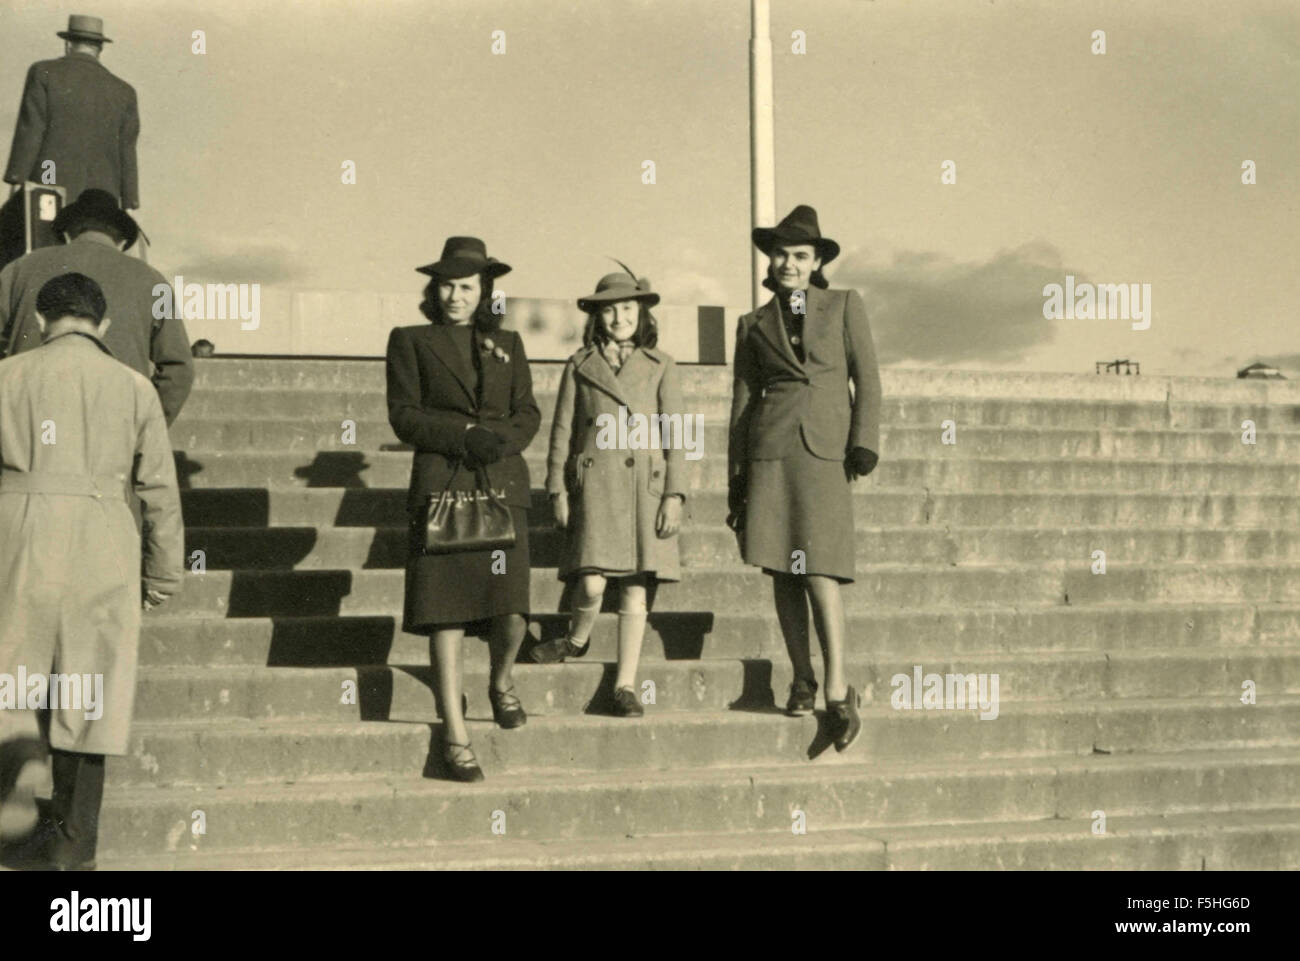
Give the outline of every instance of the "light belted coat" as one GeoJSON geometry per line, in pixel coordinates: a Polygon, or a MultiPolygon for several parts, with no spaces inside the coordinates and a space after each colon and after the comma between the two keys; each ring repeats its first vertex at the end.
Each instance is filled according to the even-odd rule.
{"type": "MultiPolygon", "coordinates": [[[[676,364],[672,357],[656,348],[640,347],[632,351],[616,374],[594,345],[577,350],[567,361],[561,379],[551,433],[546,484],[547,493],[567,492],[570,496],[570,533],[557,576],[563,580],[584,566],[624,573],[654,571],[660,580],[680,580],[679,537],[659,538],[655,528],[660,501],[667,494],[687,495],[687,464],[677,426],[659,439],[668,448],[636,449],[600,446],[602,425],[641,414],[647,419],[660,414],[680,414],[683,426],[688,412],[684,409],[676,364]]],[[[617,442],[617,431],[604,434],[617,442]]]]}
{"type": "Polygon", "coordinates": [[[874,346],[862,300],[855,290],[808,288],[803,328],[805,361],[800,364],[785,333],[777,298],[739,319],[734,354],[734,382],[729,435],[729,477],[745,476],[748,461],[783,458],[802,442],[815,457],[843,462],[850,449],[860,446],[878,453],[881,386],[874,346]],[[850,401],[848,382],[854,383],[854,395],[850,401]]]}
{"type": "MultiPolygon", "coordinates": [[[[126,754],[135,693],[142,587],[171,595],[181,587],[183,557],[183,525],[173,457],[158,397],[147,379],[115,359],[95,338],[67,333],[38,348],[0,362],[0,673],[103,674],[102,717],[88,721],[83,710],[51,710],[50,743],[56,749],[99,754],[126,754]],[[145,563],[141,571],[141,538],[126,497],[131,487],[142,501],[145,563]]],[[[36,716],[30,710],[0,710],[0,738],[36,735],[36,716]]]]}

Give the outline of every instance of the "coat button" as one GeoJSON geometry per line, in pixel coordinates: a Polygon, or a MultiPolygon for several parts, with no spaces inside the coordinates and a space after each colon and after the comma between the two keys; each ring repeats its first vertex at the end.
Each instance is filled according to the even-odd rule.
{"type": "Polygon", "coordinates": [[[653,476],[656,477],[660,476],[660,471],[657,469],[653,471],[653,476]]]}
{"type": "Polygon", "coordinates": [[[594,419],[592,417],[588,417],[586,421],[587,425],[591,425],[594,423],[594,419]]]}
{"type": "Polygon", "coordinates": [[[634,466],[634,458],[628,457],[625,461],[625,465],[630,468],[634,466]]]}
{"type": "Polygon", "coordinates": [[[584,460],[584,466],[591,467],[593,463],[593,459],[589,457],[584,460]]]}

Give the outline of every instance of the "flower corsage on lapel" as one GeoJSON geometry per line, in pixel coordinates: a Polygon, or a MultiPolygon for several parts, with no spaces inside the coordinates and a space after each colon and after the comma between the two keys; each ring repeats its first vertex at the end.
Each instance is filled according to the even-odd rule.
{"type": "Polygon", "coordinates": [[[493,340],[489,337],[485,337],[482,342],[481,349],[486,352],[490,352],[495,359],[500,363],[507,363],[510,359],[510,355],[501,347],[495,344],[493,340]]]}

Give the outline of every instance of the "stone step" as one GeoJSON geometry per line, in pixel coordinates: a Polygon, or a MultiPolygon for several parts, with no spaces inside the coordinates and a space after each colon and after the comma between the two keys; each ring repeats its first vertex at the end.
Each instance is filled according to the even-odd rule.
{"type": "Polygon", "coordinates": [[[1294,808],[1276,809],[1177,815],[1109,819],[1105,837],[1093,836],[1091,818],[908,827],[824,829],[797,836],[787,829],[734,833],[640,837],[603,841],[530,841],[501,838],[425,846],[379,847],[374,845],[244,851],[233,853],[184,852],[98,860],[101,870],[594,870],[1008,870],[1296,870],[1300,863],[1300,816],[1294,808]]]}
{"type": "MultiPolygon", "coordinates": [[[[1256,681],[1259,695],[1300,694],[1300,647],[1259,648],[927,656],[921,653],[885,657],[855,652],[846,660],[846,676],[867,703],[890,704],[897,674],[911,679],[917,666],[926,674],[997,674],[999,703],[1042,700],[1100,700],[1128,697],[1215,697],[1241,693],[1243,680],[1256,681]]],[[[175,668],[146,667],[140,673],[133,716],[134,721],[211,718],[283,719],[436,721],[439,712],[434,693],[436,676],[426,656],[408,665],[313,668],[246,666],[175,668]]],[[[641,660],[637,690],[652,682],[655,712],[783,707],[793,676],[787,657],[768,659],[641,660]]],[[[598,660],[590,654],[566,665],[523,665],[514,673],[517,693],[531,717],[603,712],[613,694],[615,662],[598,660]]],[[[469,700],[469,717],[491,719],[486,664],[464,667],[463,686],[469,700]]]]}
{"type": "MultiPolygon", "coordinates": [[[[992,652],[1067,651],[1121,651],[1150,648],[1290,647],[1300,641],[1300,606],[1280,604],[1122,604],[1088,607],[1025,605],[971,609],[938,608],[895,611],[872,609],[846,613],[848,636],[866,639],[875,655],[915,653],[944,656],[992,652]]],[[[177,616],[158,612],[146,616],[141,633],[140,663],[145,665],[202,667],[220,665],[330,667],[383,664],[428,664],[428,638],[399,631],[395,616],[330,616],[233,618],[177,616]]],[[[780,659],[785,650],[769,592],[748,610],[719,618],[711,613],[654,612],[646,628],[643,657],[689,661],[704,657],[780,659]]],[[[616,658],[617,614],[599,614],[590,638],[589,658],[606,661],[616,658]]],[[[566,631],[568,614],[531,613],[529,635],[549,639],[566,631]]],[[[486,665],[486,644],[466,642],[461,653],[467,668],[486,665]]]]}
{"type": "Polygon", "coordinates": [[[377,851],[387,846],[480,841],[587,842],[669,834],[690,838],[725,832],[756,839],[768,831],[792,835],[793,812],[802,811],[810,838],[828,830],[913,827],[917,834],[938,822],[965,822],[972,840],[985,838],[974,821],[1069,819],[1088,837],[1093,810],[1106,811],[1108,836],[1125,820],[1162,808],[1168,817],[1195,811],[1204,823],[1219,823],[1235,809],[1290,808],[1300,781],[1300,753],[1294,747],[1161,754],[1097,755],[938,761],[927,759],[817,762],[816,775],[806,762],[733,769],[679,769],[640,773],[604,772],[581,778],[520,774],[468,785],[419,777],[416,773],[396,777],[204,788],[126,787],[109,780],[101,823],[101,856],[204,856],[368,842],[377,851]],[[197,837],[190,830],[195,810],[204,812],[206,833],[197,837]],[[491,834],[495,810],[505,812],[505,837],[491,834]]]}
{"type": "Polygon", "coordinates": [[[1238,810],[1137,817],[1108,821],[1105,839],[1092,834],[1093,819],[1062,821],[1054,820],[1018,825],[954,825],[931,831],[905,827],[885,836],[891,870],[1182,870],[1295,870],[1300,864],[1300,811],[1290,807],[1271,810],[1238,810]]]}
{"type": "MultiPolygon", "coordinates": [[[[1300,405],[1300,388],[1295,381],[1155,376],[1120,377],[1052,372],[982,371],[945,368],[889,367],[881,369],[882,396],[911,396],[933,398],[1014,398],[1104,400],[1115,403],[1224,404],[1248,407],[1300,405]]],[[[386,389],[384,360],[355,360],[248,358],[218,358],[195,363],[197,388],[278,389],[327,389],[382,393],[386,389]]],[[[679,370],[684,394],[730,391],[733,373],[729,365],[681,364],[679,370]]],[[[559,361],[537,361],[529,364],[535,395],[555,392],[565,364],[559,361]]]]}
{"type": "MultiPolygon", "coordinates": [[[[1096,429],[1101,427],[1138,429],[1219,430],[1239,434],[1243,420],[1253,420],[1259,433],[1300,432],[1300,408],[1293,404],[1265,405],[1151,401],[1140,402],[1059,398],[886,396],[882,398],[880,420],[883,428],[910,427],[938,428],[945,420],[953,420],[960,428],[991,427],[1096,429]]],[[[371,392],[334,388],[261,389],[244,387],[221,388],[199,383],[173,427],[186,427],[191,420],[226,419],[235,408],[245,420],[300,420],[321,418],[323,412],[329,412],[330,426],[345,418],[387,422],[387,408],[383,385],[371,392]]],[[[708,423],[726,423],[730,415],[732,383],[729,377],[707,387],[684,395],[690,410],[703,415],[708,423]]],[[[549,424],[557,399],[556,390],[533,391],[545,424],[541,434],[549,437],[549,424]]]]}
{"type": "MultiPolygon", "coordinates": [[[[1098,604],[1144,602],[1300,601],[1300,564],[1255,562],[1203,565],[1131,564],[1109,561],[1106,575],[1092,574],[1087,557],[1070,566],[1041,564],[933,568],[908,565],[875,565],[858,569],[856,581],[841,591],[845,610],[939,607],[983,607],[1021,603],[1098,604]]],[[[211,571],[186,576],[181,592],[168,602],[169,614],[232,617],[391,614],[403,610],[404,570],[211,571]]],[[[682,582],[660,584],[651,610],[724,613],[752,609],[754,598],[769,596],[768,574],[738,566],[684,569],[682,582]]],[[[549,612],[567,610],[568,586],[550,569],[530,568],[531,609],[549,612]]],[[[604,609],[616,609],[617,594],[607,590],[604,609]]]]}
{"type": "Polygon", "coordinates": [[[596,870],[719,871],[750,870],[884,870],[884,843],[850,829],[822,831],[813,836],[797,837],[775,832],[634,838],[617,841],[536,841],[456,842],[425,847],[366,846],[262,850],[209,854],[205,852],[98,858],[99,870],[117,871],[273,871],[277,870],[348,871],[596,870]]]}
{"type": "MultiPolygon", "coordinates": [[[[593,715],[534,717],[522,728],[506,731],[487,721],[469,721],[471,741],[489,778],[528,771],[562,773],[744,767],[821,756],[830,764],[868,757],[874,761],[1063,754],[1205,750],[1228,747],[1300,747],[1300,696],[1278,694],[1246,707],[1235,698],[1124,699],[1095,703],[1025,702],[1002,704],[996,722],[980,720],[977,711],[895,710],[886,705],[863,706],[861,745],[838,757],[822,730],[822,717],[789,718],[777,711],[647,712],[643,719],[627,719],[593,715]]],[[[205,719],[191,721],[173,719],[133,724],[128,756],[109,758],[108,776],[115,785],[223,785],[320,780],[342,775],[375,777],[442,771],[440,726],[426,723],[205,719]]]]}
{"type": "MultiPolygon", "coordinates": [[[[1231,492],[1128,491],[1096,492],[1062,490],[990,491],[941,491],[903,490],[857,485],[852,496],[855,523],[873,526],[934,526],[1056,529],[1060,527],[1206,527],[1214,529],[1264,527],[1287,528],[1300,526],[1300,499],[1290,494],[1250,494],[1231,492]]],[[[182,491],[182,505],[187,527],[335,526],[348,527],[405,526],[406,484],[398,488],[205,488],[182,491]]],[[[692,522],[720,524],[728,513],[725,491],[697,491],[687,501],[692,522]]],[[[532,500],[533,522],[538,525],[551,515],[547,493],[534,488],[532,500]]]]}
{"type": "MultiPolygon", "coordinates": [[[[874,655],[918,654],[945,657],[992,652],[1067,651],[1124,651],[1153,648],[1229,648],[1259,646],[1283,649],[1300,643],[1300,605],[1186,604],[1118,604],[1085,608],[1059,605],[1026,605],[972,609],[937,608],[894,611],[871,609],[846,614],[846,628],[854,644],[868,643],[874,655]]],[[[140,663],[144,665],[187,667],[226,666],[340,667],[383,664],[402,665],[429,663],[428,638],[399,631],[395,616],[200,618],[159,613],[146,616],[141,633],[140,663]]],[[[785,650],[769,593],[747,611],[716,618],[712,613],[654,612],[647,626],[642,656],[647,659],[694,660],[703,657],[781,659],[785,650]]],[[[599,614],[591,635],[588,657],[606,662],[616,658],[617,615],[611,612],[599,614]]],[[[532,613],[529,630],[534,639],[556,637],[568,628],[568,614],[532,613]]],[[[487,664],[485,643],[464,643],[461,654],[467,669],[487,664]]]]}
{"type": "MultiPolygon", "coordinates": [[[[959,458],[1104,458],[1150,460],[1199,460],[1209,458],[1248,458],[1267,462],[1296,460],[1300,453],[1300,433],[1259,433],[1254,444],[1242,444],[1240,430],[1173,430],[1167,429],[1002,427],[960,426],[955,435],[956,443],[944,444],[942,429],[937,425],[884,427],[879,445],[891,458],[934,457],[959,458]]],[[[385,420],[347,420],[334,416],[287,420],[249,420],[236,412],[221,419],[189,419],[172,425],[169,435],[175,448],[187,450],[247,450],[325,452],[375,452],[405,448],[385,420]]],[[[690,429],[689,443],[703,456],[726,457],[728,432],[725,420],[713,419],[690,429]]],[[[547,417],[527,450],[544,458],[549,448],[551,421],[547,417]]],[[[657,439],[647,429],[642,446],[686,443],[677,429],[657,439]]]]}
{"type": "MultiPolygon", "coordinates": [[[[1105,549],[1108,559],[1134,563],[1217,563],[1256,560],[1300,562],[1300,531],[1254,528],[1189,530],[1185,528],[998,528],[874,527],[859,521],[856,526],[856,558],[862,567],[875,563],[894,564],[983,566],[1019,562],[1073,562],[1105,549]]],[[[195,551],[202,551],[207,569],[276,570],[379,569],[404,567],[407,554],[407,529],[395,526],[375,528],[323,527],[187,527],[185,555],[193,561],[195,551]]],[[[689,568],[734,564],[738,558],[736,535],[724,525],[691,522],[679,534],[681,562],[689,568]]],[[[539,568],[558,567],[569,535],[539,522],[547,515],[533,515],[529,535],[531,563],[539,568]]]]}
{"type": "MultiPolygon", "coordinates": [[[[1188,463],[1159,460],[1107,460],[1064,458],[971,460],[963,457],[927,455],[923,458],[892,458],[887,450],[879,467],[870,477],[857,481],[854,486],[865,491],[880,487],[939,490],[992,490],[1009,491],[1049,489],[1128,491],[1143,490],[1254,493],[1293,493],[1300,484],[1300,464],[1258,459],[1188,463]]],[[[177,452],[177,470],[182,488],[288,487],[396,488],[408,485],[413,454],[405,451],[249,451],[193,449],[177,452]]],[[[721,450],[690,464],[690,489],[726,491],[727,461],[721,450]]],[[[542,488],[546,477],[545,454],[530,452],[525,457],[533,487],[542,488]]]]}

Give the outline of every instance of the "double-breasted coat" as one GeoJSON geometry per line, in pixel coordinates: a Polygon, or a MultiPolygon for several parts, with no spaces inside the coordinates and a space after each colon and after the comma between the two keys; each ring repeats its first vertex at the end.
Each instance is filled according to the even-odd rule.
{"type": "Polygon", "coordinates": [[[127,210],[140,206],[136,149],[140,126],[136,94],[132,86],[114,75],[91,54],[75,52],[61,58],[34,63],[28,70],[4,179],[8,183],[42,182],[43,164],[53,161],[54,183],[65,188],[68,204],[74,202],[83,190],[94,187],[111,192],[127,210]]]}
{"type": "MultiPolygon", "coordinates": [[[[594,344],[576,351],[566,362],[560,385],[550,439],[546,488],[549,493],[567,492],[570,496],[570,532],[557,576],[563,579],[585,568],[617,575],[653,571],[659,580],[680,581],[679,537],[660,538],[654,529],[661,500],[667,494],[687,495],[687,464],[681,433],[689,413],[684,409],[676,364],[671,356],[655,348],[639,347],[631,352],[616,374],[594,344]],[[635,426],[637,415],[644,419],[644,441],[630,430],[619,447],[619,417],[635,426]],[[650,419],[675,425],[659,435],[659,448],[648,447],[654,439],[648,427],[650,419]],[[666,421],[658,419],[659,414],[681,417],[666,421]]],[[[696,430],[697,443],[703,432],[696,430]]]]}
{"type": "MultiPolygon", "coordinates": [[[[150,382],[117,360],[93,337],[69,332],[37,349],[0,362],[0,673],[103,675],[103,698],[98,719],[86,719],[86,710],[51,709],[49,735],[52,747],[70,752],[126,754],[135,692],[142,589],[175,594],[182,580],[183,528],[173,457],[160,403],[150,382]],[[131,488],[141,501],[144,525],[143,575],[141,537],[125,495],[131,488]]],[[[0,739],[37,736],[36,718],[32,711],[0,709],[0,739]]]]}
{"type": "MultiPolygon", "coordinates": [[[[390,424],[399,439],[415,448],[407,500],[413,538],[408,558],[403,630],[424,632],[433,624],[465,623],[504,613],[529,611],[529,565],[527,512],[531,501],[529,469],[522,455],[540,427],[540,411],[533,396],[531,374],[521,338],[515,331],[501,330],[486,337],[509,358],[503,361],[484,348],[485,335],[474,328],[470,348],[480,359],[479,374],[469,367],[453,339],[461,333],[439,323],[394,328],[387,345],[387,403],[390,424]],[[490,554],[481,552],[420,556],[416,526],[428,497],[445,489],[464,453],[466,427],[474,423],[490,429],[501,439],[502,458],[484,469],[489,488],[500,491],[515,520],[516,547],[507,553],[506,574],[493,573],[490,554]]],[[[463,491],[475,490],[476,473],[461,465],[450,488],[463,491]]]]}
{"type": "Polygon", "coordinates": [[[739,319],[736,337],[728,458],[730,483],[745,491],[744,560],[770,570],[791,571],[793,551],[803,552],[807,573],[826,574],[847,582],[854,578],[852,508],[845,462],[850,449],[861,446],[879,454],[880,380],[875,350],[864,306],[856,290],[808,288],[803,328],[804,362],[800,362],[790,343],[776,298],[739,319]]]}

